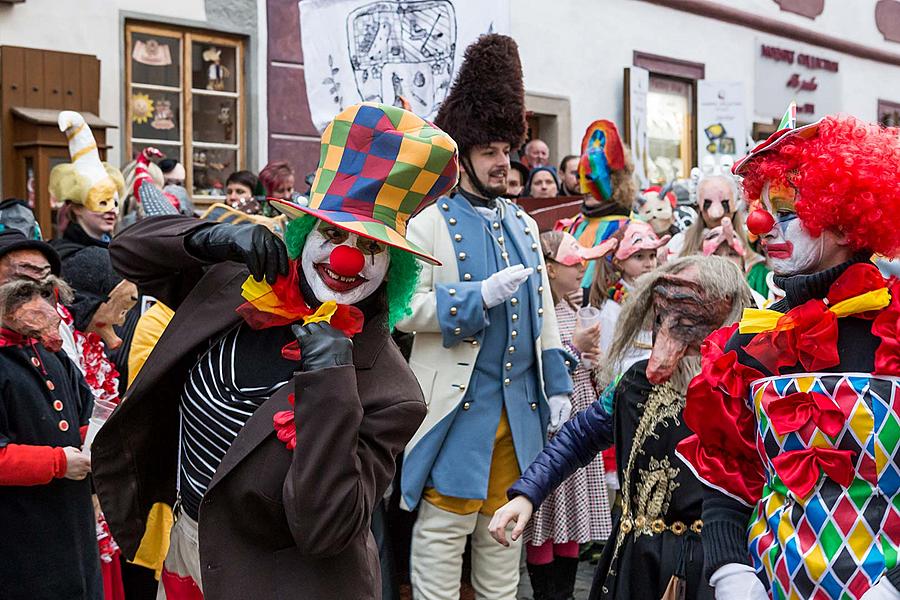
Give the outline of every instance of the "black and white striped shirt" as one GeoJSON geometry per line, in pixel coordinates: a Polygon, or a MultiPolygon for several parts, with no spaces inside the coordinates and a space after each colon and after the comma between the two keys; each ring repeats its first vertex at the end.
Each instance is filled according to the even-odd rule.
{"type": "Polygon", "coordinates": [[[258,407],[282,386],[289,382],[298,366],[296,362],[284,359],[281,355],[281,347],[295,339],[289,327],[276,327],[256,331],[242,323],[230,331],[203,354],[189,373],[181,398],[179,490],[184,511],[194,519],[198,518],[199,506],[213,476],[231,444],[258,407]]]}

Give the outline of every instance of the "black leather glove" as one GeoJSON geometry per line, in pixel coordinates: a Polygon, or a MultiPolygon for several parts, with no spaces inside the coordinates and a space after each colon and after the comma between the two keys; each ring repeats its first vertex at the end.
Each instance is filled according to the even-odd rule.
{"type": "Polygon", "coordinates": [[[299,342],[301,356],[300,361],[300,367],[302,371],[310,371],[332,367],[349,365],[353,365],[352,341],[340,331],[325,322],[316,322],[307,325],[293,324],[292,329],[299,342]]]}
{"type": "Polygon", "coordinates": [[[288,256],[284,242],[263,225],[222,223],[200,229],[186,237],[185,246],[190,254],[201,260],[212,262],[234,261],[246,264],[251,274],[258,282],[264,277],[269,284],[273,284],[279,274],[286,275],[288,271],[288,256]]]}

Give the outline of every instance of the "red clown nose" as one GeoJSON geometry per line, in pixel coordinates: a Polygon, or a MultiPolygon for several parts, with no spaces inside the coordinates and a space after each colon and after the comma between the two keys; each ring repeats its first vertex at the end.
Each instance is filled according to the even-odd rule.
{"type": "Polygon", "coordinates": [[[767,210],[756,209],[749,214],[746,220],[747,229],[753,234],[757,236],[762,236],[771,231],[775,224],[775,219],[767,210]]]}
{"type": "Polygon", "coordinates": [[[358,275],[364,265],[364,256],[362,252],[355,248],[345,245],[336,246],[330,255],[330,269],[339,275],[345,277],[352,277],[358,275]]]}

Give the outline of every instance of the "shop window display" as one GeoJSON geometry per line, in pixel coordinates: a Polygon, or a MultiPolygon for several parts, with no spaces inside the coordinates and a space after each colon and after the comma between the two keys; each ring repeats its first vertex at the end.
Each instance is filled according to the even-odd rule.
{"type": "Polygon", "coordinates": [[[651,74],[647,103],[647,126],[651,161],[648,165],[648,176],[651,181],[659,183],[687,177],[693,163],[692,144],[693,83],[679,79],[651,74]]]}
{"type": "Polygon", "coordinates": [[[231,173],[243,168],[243,117],[242,76],[243,42],[239,38],[206,34],[190,30],[128,22],[126,29],[128,68],[127,100],[128,126],[127,153],[132,157],[148,146],[156,146],[169,157],[177,159],[185,165],[187,176],[186,185],[198,204],[211,203],[224,196],[224,182],[231,173]]]}

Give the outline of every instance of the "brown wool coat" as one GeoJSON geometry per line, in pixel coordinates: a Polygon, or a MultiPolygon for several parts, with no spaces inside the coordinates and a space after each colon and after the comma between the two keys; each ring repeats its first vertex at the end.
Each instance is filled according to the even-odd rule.
{"type": "MultiPolygon", "coordinates": [[[[380,573],[377,549],[370,531],[371,514],[393,477],[396,457],[423,421],[426,409],[419,386],[383,324],[372,318],[354,339],[354,365],[296,374],[292,385],[286,385],[258,409],[236,438],[215,474],[199,511],[199,531],[202,580],[206,600],[265,598],[373,600],[380,597],[380,573]],[[290,409],[287,395],[296,392],[295,420],[298,425],[297,445],[292,454],[275,435],[272,418],[277,411],[290,409]]],[[[178,456],[178,402],[189,370],[207,346],[240,320],[234,309],[242,303],[241,286],[249,273],[244,265],[225,263],[208,267],[184,251],[183,237],[205,224],[186,217],[168,216],[144,220],[116,237],[110,248],[114,267],[142,290],[177,310],[175,316],[123,400],[92,445],[93,475],[103,510],[117,542],[128,557],[134,557],[144,533],[148,513],[155,502],[175,503],[178,456]]]]}

